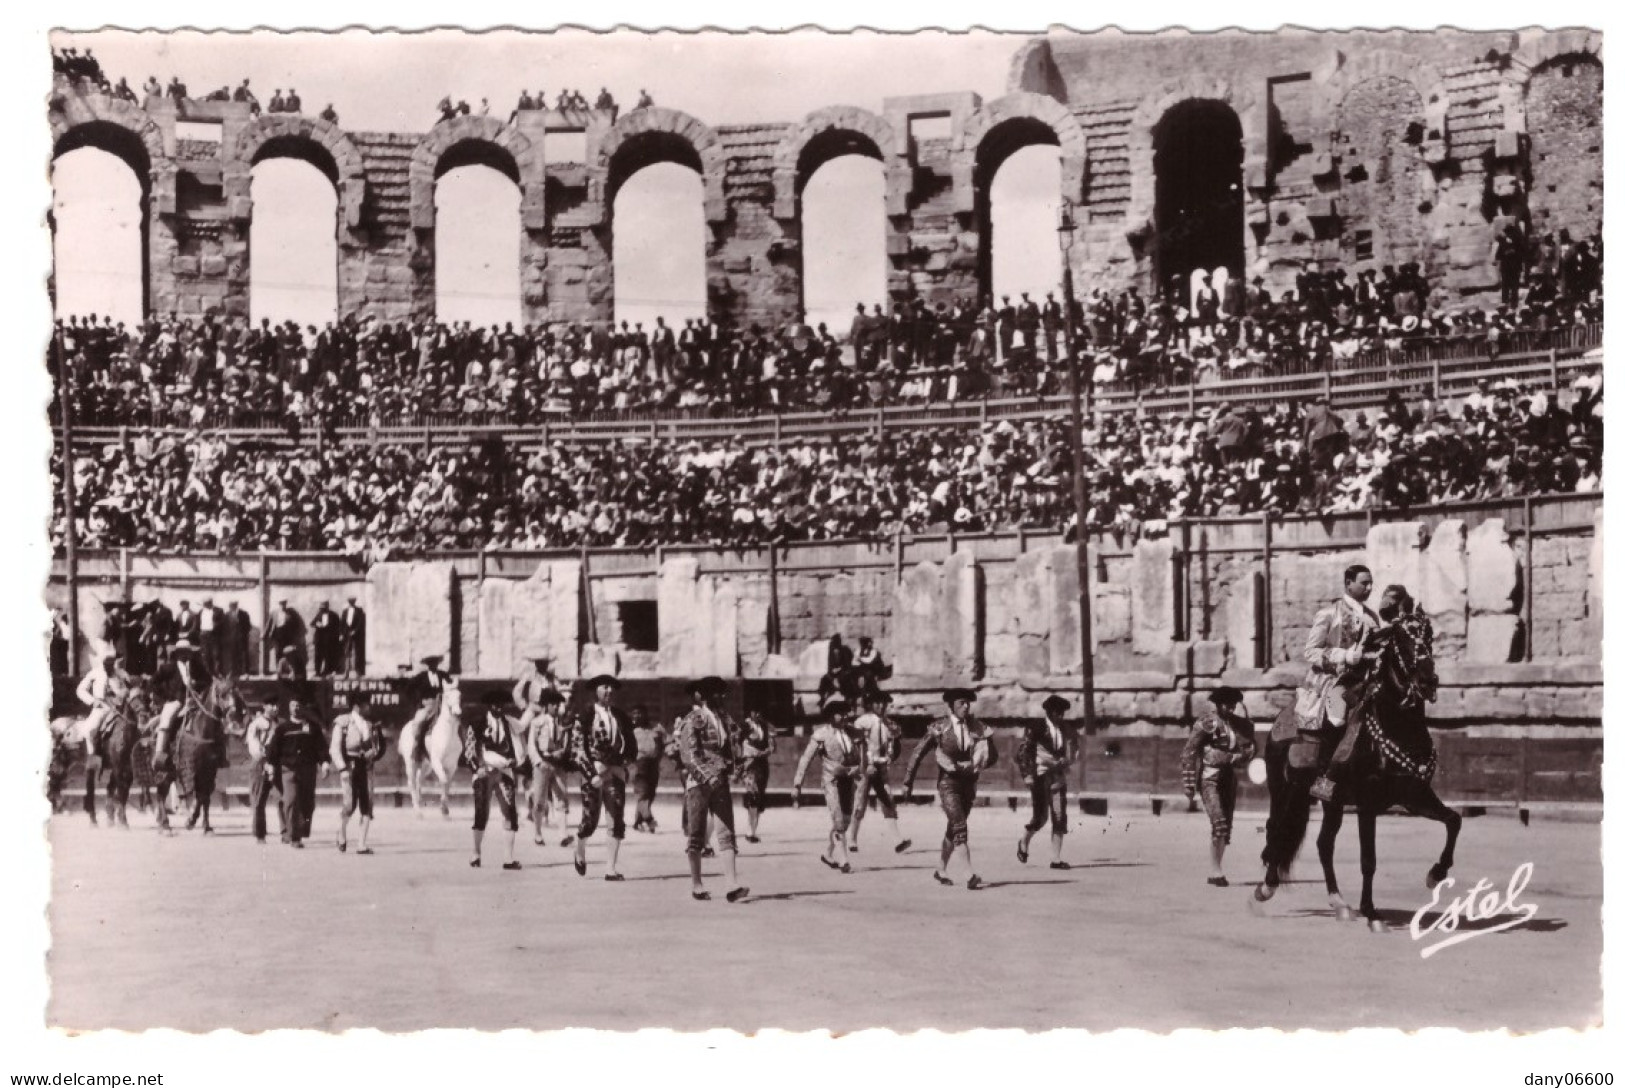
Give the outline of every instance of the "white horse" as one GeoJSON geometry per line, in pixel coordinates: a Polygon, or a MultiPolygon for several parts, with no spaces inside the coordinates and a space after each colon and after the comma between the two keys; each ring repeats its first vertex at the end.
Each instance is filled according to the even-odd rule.
{"type": "Polygon", "coordinates": [[[461,694],[457,681],[448,679],[442,689],[439,713],[429,730],[422,757],[417,754],[418,740],[423,727],[412,729],[403,728],[398,747],[402,759],[414,809],[421,818],[422,790],[425,769],[431,769],[439,782],[441,795],[440,808],[443,815],[449,817],[449,790],[462,753],[460,730],[461,716],[461,694]]]}

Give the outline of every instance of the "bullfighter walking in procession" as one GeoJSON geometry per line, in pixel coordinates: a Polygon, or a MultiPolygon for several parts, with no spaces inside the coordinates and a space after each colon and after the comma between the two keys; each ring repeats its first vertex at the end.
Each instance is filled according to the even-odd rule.
{"type": "Polygon", "coordinates": [[[941,848],[941,864],[932,877],[942,886],[953,886],[949,873],[951,857],[958,855],[968,876],[966,886],[970,891],[983,887],[982,879],[975,874],[968,844],[968,816],[974,803],[979,774],[996,763],[997,751],[990,732],[970,715],[970,706],[976,697],[974,692],[961,687],[945,691],[943,698],[950,712],[931,723],[912,756],[905,777],[905,801],[912,799],[914,780],[926,755],[935,752],[938,767],[937,790],[947,824],[941,848]]]}
{"type": "Polygon", "coordinates": [[[676,723],[675,738],[686,777],[684,804],[687,815],[686,852],[690,869],[692,899],[707,902],[711,897],[702,884],[702,855],[708,835],[709,820],[714,817],[720,825],[716,836],[730,890],[726,894],[727,902],[737,902],[749,894],[749,889],[738,882],[733,810],[729,780],[738,755],[734,746],[734,727],[720,707],[727,688],[718,677],[707,677],[689,684],[688,690],[694,701],[693,709],[676,723]]]}
{"type": "Polygon", "coordinates": [[[1045,716],[1042,721],[1028,725],[1016,752],[1015,761],[1025,784],[1031,792],[1033,814],[1017,847],[1017,860],[1026,865],[1032,838],[1048,823],[1051,830],[1051,870],[1069,870],[1071,865],[1060,858],[1067,829],[1067,774],[1076,756],[1077,738],[1075,729],[1064,720],[1071,703],[1061,696],[1051,695],[1041,704],[1045,716]]]}
{"type": "Polygon", "coordinates": [[[899,854],[905,853],[913,843],[903,837],[898,822],[896,807],[889,788],[888,777],[890,768],[900,755],[900,731],[884,712],[891,698],[883,692],[870,690],[860,695],[860,703],[865,711],[853,722],[863,746],[865,762],[847,839],[849,851],[855,853],[859,850],[858,836],[872,795],[884,818],[894,841],[894,851],[899,854]]]}
{"type": "Polygon", "coordinates": [[[575,760],[582,779],[582,812],[575,845],[574,867],[578,875],[586,876],[586,844],[600,823],[600,814],[607,814],[610,821],[606,881],[619,882],[625,880],[618,870],[618,853],[626,834],[625,813],[626,790],[629,771],[637,756],[636,742],[630,719],[612,703],[620,682],[611,675],[600,675],[590,682],[595,704],[583,714],[575,738],[575,760]]]}
{"type": "Polygon", "coordinates": [[[1227,685],[1214,690],[1209,697],[1212,707],[1195,724],[1183,750],[1181,764],[1184,793],[1189,800],[1200,792],[1211,826],[1211,870],[1207,883],[1217,887],[1229,886],[1222,867],[1225,850],[1230,842],[1236,795],[1236,768],[1245,766],[1254,756],[1254,725],[1244,710],[1242,692],[1227,685]]]}
{"type": "Polygon", "coordinates": [[[794,805],[799,808],[801,784],[816,754],[822,756],[821,782],[831,821],[826,851],[818,859],[827,867],[849,874],[853,871],[847,851],[846,838],[865,761],[861,743],[851,727],[852,716],[848,704],[839,698],[826,703],[824,709],[830,722],[815,729],[801,757],[792,781],[794,805]]]}

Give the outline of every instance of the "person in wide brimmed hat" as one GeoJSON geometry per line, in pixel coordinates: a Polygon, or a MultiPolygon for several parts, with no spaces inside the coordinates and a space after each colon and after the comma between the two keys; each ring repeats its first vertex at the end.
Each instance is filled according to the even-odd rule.
{"type": "Polygon", "coordinates": [[[1027,725],[1015,756],[1016,765],[1031,793],[1033,815],[1026,825],[1017,850],[1018,860],[1024,864],[1028,861],[1031,839],[1048,823],[1051,829],[1051,869],[1066,870],[1070,865],[1060,858],[1067,829],[1067,772],[1077,754],[1078,740],[1075,728],[1064,720],[1071,702],[1060,695],[1050,695],[1042,704],[1044,719],[1027,725]]]}
{"type": "Polygon", "coordinates": [[[827,849],[819,859],[825,866],[849,874],[852,870],[848,854],[846,835],[851,820],[862,770],[862,754],[858,740],[851,731],[851,708],[845,700],[837,698],[826,702],[823,710],[829,721],[814,730],[798,763],[792,782],[793,803],[799,808],[802,782],[816,755],[822,755],[821,783],[831,820],[827,849]]]}
{"type": "Polygon", "coordinates": [[[914,779],[926,755],[934,752],[938,768],[937,790],[947,824],[941,850],[941,864],[932,877],[942,886],[953,886],[948,874],[951,858],[958,853],[968,874],[967,889],[976,890],[984,886],[981,878],[975,874],[968,845],[968,815],[974,803],[977,781],[981,772],[997,763],[997,751],[990,732],[971,716],[970,707],[976,697],[973,691],[963,688],[950,688],[942,695],[950,713],[931,723],[911,759],[905,777],[905,801],[912,798],[914,779]]]}
{"type": "Polygon", "coordinates": [[[1182,753],[1181,767],[1185,796],[1193,801],[1199,788],[1210,821],[1211,833],[1209,885],[1228,887],[1222,868],[1223,857],[1230,840],[1236,793],[1236,768],[1247,764],[1253,757],[1255,748],[1253,723],[1245,712],[1242,693],[1234,687],[1222,686],[1209,693],[1210,708],[1195,724],[1182,753]]]}
{"type": "Polygon", "coordinates": [[[737,755],[734,738],[738,732],[721,705],[727,687],[718,678],[708,677],[687,686],[695,704],[677,723],[675,735],[681,767],[685,778],[684,797],[687,839],[686,850],[691,876],[691,898],[708,902],[710,895],[703,885],[701,866],[711,818],[717,819],[717,851],[722,855],[726,877],[730,886],[725,898],[731,903],[743,899],[750,891],[738,881],[733,809],[729,783],[737,755]]]}
{"type": "MultiPolygon", "coordinates": [[[[411,750],[414,762],[426,756],[425,746],[429,729],[437,719],[441,711],[444,691],[449,683],[453,683],[451,675],[439,668],[443,655],[432,653],[420,657],[421,668],[411,676],[406,685],[404,694],[418,701],[417,710],[402,729],[402,736],[411,738],[411,750]]],[[[414,808],[419,807],[419,795],[414,785],[414,808]]]]}
{"type": "Polygon", "coordinates": [[[579,876],[586,876],[586,843],[598,827],[601,814],[607,812],[610,820],[606,881],[619,882],[625,879],[618,871],[618,853],[627,831],[624,817],[628,774],[638,752],[630,719],[613,702],[614,694],[622,685],[613,675],[601,674],[588,681],[595,701],[579,723],[581,747],[577,762],[582,775],[582,811],[575,842],[574,868],[579,876]]]}

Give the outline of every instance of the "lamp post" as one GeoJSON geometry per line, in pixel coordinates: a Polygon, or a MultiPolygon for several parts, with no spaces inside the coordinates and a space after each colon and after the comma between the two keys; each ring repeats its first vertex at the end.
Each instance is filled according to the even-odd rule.
{"type": "Polygon", "coordinates": [[[68,672],[70,676],[78,675],[78,656],[80,637],[77,548],[75,520],[75,491],[73,473],[74,450],[72,369],[65,353],[62,330],[59,326],[54,329],[51,344],[60,413],[61,498],[65,515],[65,573],[67,597],[68,641],[68,672]]]}
{"type": "Polygon", "coordinates": [[[1076,521],[1076,547],[1079,606],[1083,722],[1086,733],[1092,733],[1095,727],[1093,649],[1088,536],[1086,528],[1088,501],[1084,481],[1084,461],[1079,366],[1075,342],[1074,315],[1074,289],[1070,255],[1076,229],[1072,203],[1063,197],[1059,213],[1057,231],[1063,262],[1063,287],[1070,404],[1073,492],[1076,521]]]}

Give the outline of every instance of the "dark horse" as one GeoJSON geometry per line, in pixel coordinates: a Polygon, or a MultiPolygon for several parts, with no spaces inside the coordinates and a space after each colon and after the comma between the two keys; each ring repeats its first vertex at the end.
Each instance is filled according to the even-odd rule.
{"type": "Polygon", "coordinates": [[[179,783],[183,797],[191,798],[191,810],[187,823],[189,830],[201,821],[204,834],[213,833],[209,818],[218,770],[226,765],[225,744],[229,721],[241,715],[242,701],[231,680],[215,679],[203,694],[189,692],[171,724],[168,737],[159,737],[158,742],[162,755],[155,760],[158,823],[162,830],[171,831],[166,802],[170,786],[179,783]]]}
{"type": "Polygon", "coordinates": [[[146,698],[137,690],[114,708],[107,721],[104,736],[99,742],[107,775],[106,788],[106,806],[108,823],[128,828],[127,810],[131,789],[139,780],[144,789],[150,784],[150,738],[146,721],[148,710],[146,698]]]}
{"type": "Polygon", "coordinates": [[[1462,816],[1441,802],[1431,785],[1437,759],[1426,725],[1425,704],[1433,698],[1437,683],[1432,664],[1431,626],[1401,585],[1385,589],[1380,615],[1389,622],[1367,644],[1379,658],[1363,667],[1350,686],[1346,732],[1319,740],[1299,735],[1294,707],[1287,707],[1278,718],[1265,750],[1270,806],[1263,857],[1265,876],[1253,895],[1260,903],[1271,898],[1294,861],[1306,835],[1318,769],[1325,764],[1319,745],[1339,743],[1339,759],[1348,758],[1330,774],[1334,792],[1323,803],[1323,817],[1317,844],[1330,903],[1341,920],[1355,917],[1341,895],[1334,869],[1334,847],[1347,805],[1356,807],[1360,842],[1362,889],[1359,911],[1374,931],[1384,928],[1371,892],[1376,869],[1376,818],[1396,807],[1445,824],[1447,841],[1438,862],[1429,869],[1426,882],[1430,889],[1449,876],[1462,816]]]}

